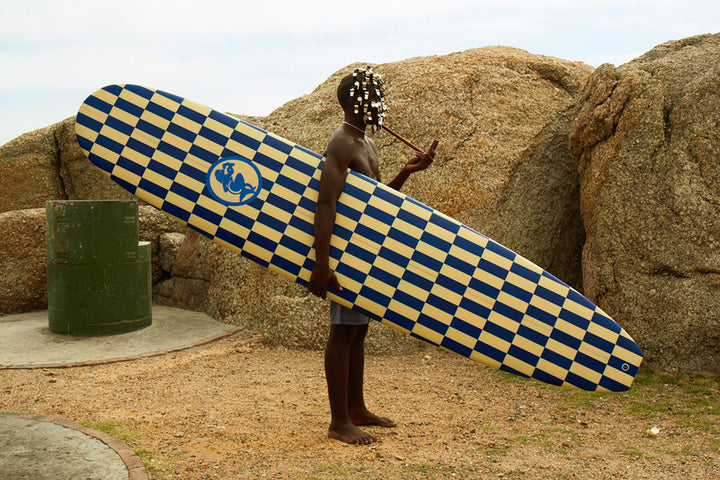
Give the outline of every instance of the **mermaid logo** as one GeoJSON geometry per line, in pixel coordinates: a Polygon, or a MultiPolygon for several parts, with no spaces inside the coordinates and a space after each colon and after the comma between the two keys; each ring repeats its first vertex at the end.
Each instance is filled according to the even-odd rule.
{"type": "Polygon", "coordinates": [[[247,204],[256,198],[262,189],[262,177],[258,168],[247,159],[236,156],[222,158],[214,163],[207,174],[206,184],[214,198],[225,205],[236,206],[247,204]]]}

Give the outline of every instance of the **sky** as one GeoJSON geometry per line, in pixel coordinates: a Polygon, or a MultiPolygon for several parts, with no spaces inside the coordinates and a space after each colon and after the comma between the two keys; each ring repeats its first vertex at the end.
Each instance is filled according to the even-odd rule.
{"type": "Polygon", "coordinates": [[[716,0],[432,0],[385,0],[378,2],[344,2],[340,0],[254,0],[120,0],[0,0],[0,145],[25,132],[50,125],[75,114],[87,95],[111,83],[134,83],[168,91],[223,111],[263,117],[288,101],[311,92],[335,72],[354,62],[385,63],[418,56],[441,55],[492,45],[513,46],[533,53],[584,62],[594,67],[607,63],[621,65],[664,42],[700,34],[720,32],[720,3],[716,0]]]}

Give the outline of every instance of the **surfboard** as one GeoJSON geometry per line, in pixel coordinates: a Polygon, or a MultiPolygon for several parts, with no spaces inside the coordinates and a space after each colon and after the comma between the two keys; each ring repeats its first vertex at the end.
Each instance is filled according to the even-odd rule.
{"type": "MultiPolygon", "coordinates": [[[[331,241],[331,264],[344,290],[329,289],[328,297],[412,336],[489,366],[550,384],[594,391],[624,391],[629,389],[644,355],[628,333],[592,302],[542,268],[469,227],[420,202],[349,169],[345,188],[338,201],[336,223],[331,241]]],[[[226,247],[305,287],[314,266],[314,215],[324,157],[272,133],[202,105],[167,92],[136,85],[109,85],[88,96],[75,118],[78,143],[93,164],[134,195],[226,247]]]]}

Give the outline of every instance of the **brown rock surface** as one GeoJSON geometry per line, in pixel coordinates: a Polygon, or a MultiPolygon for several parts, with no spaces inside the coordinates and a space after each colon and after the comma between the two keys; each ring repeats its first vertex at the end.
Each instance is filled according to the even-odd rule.
{"type": "MultiPolygon", "coordinates": [[[[433,139],[441,140],[433,167],[406,182],[403,192],[475,228],[551,271],[573,286],[580,287],[579,252],[582,236],[577,207],[577,174],[567,147],[568,113],[559,114],[572,106],[593,69],[585,64],[536,55],[510,47],[488,47],[442,56],[422,57],[373,66],[385,79],[389,113],[385,123],[416,144],[428,148],[433,139]],[[515,216],[526,208],[532,211],[532,215],[515,216]]],[[[291,101],[265,118],[251,120],[263,127],[318,152],[322,152],[332,132],[342,120],[342,112],[337,104],[335,90],[340,78],[361,64],[354,64],[337,72],[310,94],[291,101]]],[[[381,175],[389,181],[414,152],[382,130],[374,135],[381,162],[381,175]]]]}
{"type": "Polygon", "coordinates": [[[214,255],[221,248],[198,233],[188,229],[184,239],[178,250],[174,260],[170,278],[165,279],[155,286],[154,299],[158,304],[200,311],[204,311],[207,301],[208,289],[213,276],[214,255]]]}
{"type": "Polygon", "coordinates": [[[580,162],[581,202],[587,237],[583,255],[584,288],[586,296],[597,303],[627,329],[647,354],[646,363],[670,370],[707,370],[720,373],[720,181],[720,91],[720,35],[705,35],[663,44],[624,66],[603,65],[594,72],[584,91],[571,131],[571,150],[580,162]]]}
{"type": "MultiPolygon", "coordinates": [[[[579,288],[580,246],[584,238],[577,209],[577,177],[566,147],[570,108],[593,69],[586,65],[532,54],[514,48],[490,47],[442,56],[415,58],[374,67],[386,80],[389,109],[388,124],[416,143],[426,147],[436,138],[441,141],[434,167],[408,180],[404,192],[458,219],[515,250],[579,288]]],[[[324,344],[327,305],[302,288],[191,233],[180,248],[169,279],[157,262],[153,265],[156,302],[206,311],[216,318],[264,331],[267,341],[294,347],[324,344]]],[[[9,210],[31,206],[42,207],[48,198],[127,198],[127,194],[109,181],[82,156],[74,137],[74,119],[26,135],[4,147],[0,160],[0,169],[26,169],[35,165],[36,174],[20,186],[25,176],[14,180],[25,196],[0,193],[0,205],[9,210]]],[[[334,93],[339,79],[357,65],[352,65],[335,73],[313,92],[290,102],[264,118],[249,118],[254,123],[321,153],[329,137],[343,118],[334,93]]],[[[414,153],[384,131],[373,135],[379,151],[383,178],[390,179],[414,153]]],[[[158,259],[160,233],[184,230],[166,225],[156,215],[144,214],[141,206],[141,239],[153,241],[153,258],[158,259]],[[143,226],[154,233],[143,235],[143,226]]],[[[379,329],[369,338],[371,350],[375,334],[385,350],[402,349],[402,335],[390,329],[379,329]]]]}
{"type": "Polygon", "coordinates": [[[19,313],[47,308],[47,297],[45,208],[35,208],[0,213],[0,273],[0,314],[19,313]]]}
{"type": "Polygon", "coordinates": [[[186,228],[183,223],[165,214],[154,207],[141,203],[138,208],[139,236],[139,241],[149,241],[151,244],[152,266],[152,283],[154,284],[160,281],[163,275],[160,259],[160,237],[164,234],[178,232],[184,232],[186,228]]]}
{"type": "Polygon", "coordinates": [[[161,269],[164,272],[172,272],[177,255],[185,238],[185,234],[177,232],[169,232],[162,234],[159,238],[159,258],[158,258],[161,269]]]}
{"type": "Polygon", "coordinates": [[[123,199],[133,198],[130,194],[110,180],[83,155],[75,136],[75,118],[71,117],[59,123],[22,135],[0,147],[0,212],[32,208],[44,208],[46,200],[123,199]]]}
{"type": "Polygon", "coordinates": [[[55,199],[66,199],[63,186],[58,174],[59,166],[58,152],[54,135],[55,125],[22,135],[0,147],[0,212],[36,208],[44,208],[44,200],[55,199]]]}
{"type": "MultiPolygon", "coordinates": [[[[579,187],[576,168],[567,146],[571,107],[592,70],[588,65],[535,55],[514,48],[490,47],[439,57],[416,58],[372,67],[385,78],[389,114],[386,123],[415,143],[428,147],[434,138],[441,140],[436,160],[431,168],[411,178],[402,191],[490,236],[546,268],[574,286],[581,287],[580,253],[584,236],[578,206],[579,187]]],[[[207,311],[216,318],[261,329],[269,342],[290,346],[318,346],[324,344],[326,304],[308,295],[306,290],[283,280],[233,254],[220,253],[208,293],[207,311]],[[288,325],[306,325],[291,329],[288,325]]],[[[320,153],[343,116],[334,93],[340,78],[361,64],[354,64],[337,72],[310,94],[293,100],[264,118],[249,118],[251,122],[320,153]]],[[[388,181],[414,153],[383,131],[373,134],[380,155],[382,177],[388,181]]],[[[372,329],[368,347],[374,348],[373,334],[387,338],[378,339],[379,349],[403,349],[404,336],[390,329],[372,329]]]]}
{"type": "Polygon", "coordinates": [[[522,254],[578,290],[582,292],[582,274],[580,262],[585,236],[580,210],[580,190],[576,163],[571,156],[568,145],[568,133],[572,115],[572,108],[559,113],[540,133],[523,154],[521,160],[513,170],[505,187],[499,196],[496,211],[485,216],[483,233],[495,239],[503,239],[506,246],[522,254]]]}

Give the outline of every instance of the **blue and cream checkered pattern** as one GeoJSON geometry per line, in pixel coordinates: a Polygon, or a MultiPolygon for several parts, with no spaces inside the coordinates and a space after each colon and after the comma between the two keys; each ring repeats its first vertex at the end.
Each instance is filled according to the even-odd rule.
{"type": "MultiPolygon", "coordinates": [[[[331,263],[344,290],[328,292],[331,298],[411,335],[496,368],[557,385],[568,385],[588,390],[622,391],[629,389],[643,354],[627,333],[595,305],[538,266],[436,210],[350,170],[344,192],[339,199],[336,224],[331,243],[331,263]]],[[[192,228],[301,285],[307,285],[314,265],[314,214],[323,160],[322,156],[254,126],[172,94],[133,85],[110,85],[88,97],[77,115],[77,138],[91,161],[137,197],[186,223],[192,228]],[[207,192],[206,179],[208,170],[220,157],[241,156],[255,163],[263,177],[261,194],[247,205],[226,206],[207,192]]]]}

